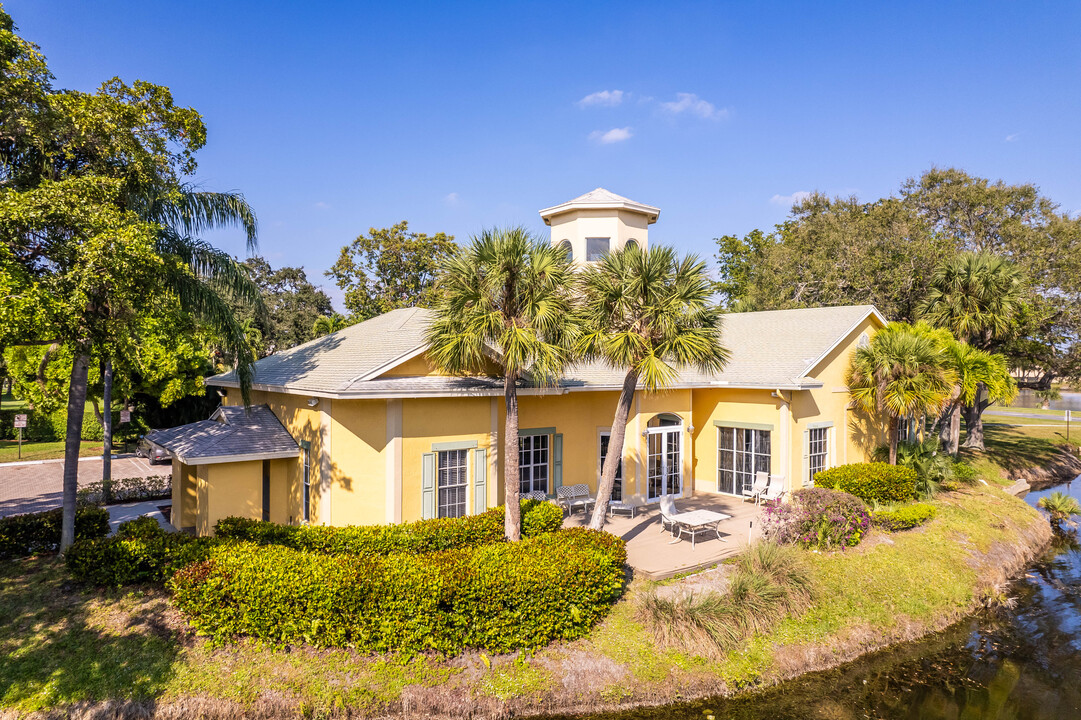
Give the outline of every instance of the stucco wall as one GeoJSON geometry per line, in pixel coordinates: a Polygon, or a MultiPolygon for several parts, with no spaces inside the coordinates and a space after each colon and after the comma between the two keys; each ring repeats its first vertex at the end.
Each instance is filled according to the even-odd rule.
{"type": "Polygon", "coordinates": [[[262,461],[248,461],[246,462],[216,464],[200,467],[200,475],[205,475],[207,500],[205,513],[200,506],[201,535],[212,534],[214,525],[222,518],[234,516],[260,520],[262,511],[262,461]]]}
{"type": "Polygon", "coordinates": [[[757,390],[714,388],[696,388],[693,392],[693,402],[695,422],[694,442],[695,466],[695,492],[718,493],[718,432],[716,423],[727,424],[750,424],[770,426],[771,474],[790,476],[784,452],[786,445],[782,439],[784,433],[780,399],[771,396],[771,390],[757,390]]]}
{"type": "Polygon", "coordinates": [[[174,459],[172,463],[172,507],[171,524],[179,530],[194,530],[196,526],[198,506],[196,468],[182,463],[174,459]]]}

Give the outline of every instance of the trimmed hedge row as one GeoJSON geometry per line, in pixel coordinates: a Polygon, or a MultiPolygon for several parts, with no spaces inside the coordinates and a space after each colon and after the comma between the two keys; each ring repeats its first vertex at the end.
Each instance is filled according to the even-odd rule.
{"type": "Polygon", "coordinates": [[[606,533],[574,527],[514,543],[497,543],[417,555],[398,553],[386,555],[330,555],[273,545],[221,544],[211,549],[209,558],[178,571],[169,583],[175,602],[199,632],[220,643],[249,635],[274,645],[302,643],[325,647],[350,646],[361,652],[433,650],[451,655],[472,648],[503,652],[581,637],[603,616],[622,592],[626,555],[623,541],[606,533]]]}
{"type": "Polygon", "coordinates": [[[868,502],[878,502],[883,503],[904,502],[914,498],[916,494],[917,473],[910,468],[878,462],[841,465],[818,473],[814,477],[815,486],[834,489],[854,495],[868,502]]]}
{"type": "Polygon", "coordinates": [[[115,535],[105,538],[82,540],[74,543],[64,556],[67,567],[75,579],[97,585],[118,587],[131,584],[162,583],[182,567],[209,557],[211,548],[223,542],[213,538],[197,538],[186,534],[165,532],[152,517],[143,517],[121,524],[115,535]]]}
{"type": "MultiPolygon", "coordinates": [[[[59,548],[61,537],[63,512],[60,508],[43,512],[11,516],[0,518],[0,560],[49,552],[56,552],[59,548]]],[[[75,540],[86,540],[96,538],[104,538],[109,532],[108,512],[100,507],[77,507],[75,518],[75,540]]]]}
{"type": "MultiPolygon", "coordinates": [[[[330,554],[376,554],[404,553],[419,554],[461,548],[466,548],[499,542],[504,538],[504,508],[500,506],[474,516],[434,519],[395,525],[332,527],[324,526],[291,526],[236,517],[223,518],[215,526],[215,537],[265,544],[281,545],[295,549],[330,554]]],[[[563,510],[550,502],[529,500],[522,502],[522,535],[527,538],[553,532],[562,526],[563,510]]]]}
{"type": "Polygon", "coordinates": [[[937,511],[934,506],[926,503],[915,503],[892,510],[883,510],[872,513],[872,520],[875,525],[890,531],[897,531],[911,529],[926,523],[935,517],[937,511]]]}
{"type": "MultiPolygon", "coordinates": [[[[158,475],[143,477],[117,478],[112,480],[111,488],[112,502],[114,503],[138,500],[164,499],[171,497],[171,475],[158,475]]],[[[79,488],[78,493],[79,502],[91,504],[99,504],[104,503],[104,493],[102,481],[97,481],[79,488]]]]}

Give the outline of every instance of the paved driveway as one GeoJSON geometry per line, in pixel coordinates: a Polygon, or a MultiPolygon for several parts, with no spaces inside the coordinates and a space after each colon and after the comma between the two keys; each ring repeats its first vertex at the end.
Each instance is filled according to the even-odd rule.
{"type": "MultiPolygon", "coordinates": [[[[0,517],[61,507],[62,502],[63,460],[50,460],[24,463],[0,463],[0,517]]],[[[171,474],[171,466],[164,464],[151,466],[147,460],[128,455],[114,457],[112,464],[112,474],[113,478],[154,476],[171,474]]],[[[102,463],[100,458],[83,458],[79,463],[79,487],[101,480],[102,463]]]]}

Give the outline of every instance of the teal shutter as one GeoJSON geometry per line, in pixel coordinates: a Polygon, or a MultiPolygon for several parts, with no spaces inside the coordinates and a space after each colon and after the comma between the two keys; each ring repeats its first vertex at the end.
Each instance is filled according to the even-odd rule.
{"type": "Polygon", "coordinates": [[[436,453],[424,453],[422,457],[422,519],[430,519],[436,517],[436,493],[435,489],[436,479],[436,453]]]}
{"type": "Polygon", "coordinates": [[[802,482],[803,486],[808,487],[813,484],[810,476],[809,455],[809,430],[803,430],[802,455],[802,482]]]}
{"type": "Polygon", "coordinates": [[[551,492],[554,496],[558,488],[562,487],[563,481],[563,434],[553,434],[553,452],[552,475],[553,480],[551,492]]]}
{"type": "Polygon", "coordinates": [[[488,468],[486,456],[486,449],[482,448],[477,448],[474,452],[474,514],[484,513],[487,508],[487,476],[488,468]]]}

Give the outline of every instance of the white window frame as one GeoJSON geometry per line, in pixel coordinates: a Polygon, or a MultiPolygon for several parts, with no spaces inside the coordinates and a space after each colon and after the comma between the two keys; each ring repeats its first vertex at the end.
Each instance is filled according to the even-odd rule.
{"type": "Polygon", "coordinates": [[[519,491],[523,494],[534,491],[541,490],[547,494],[552,493],[552,447],[551,436],[547,434],[531,434],[519,436],[519,491]],[[544,488],[537,488],[537,469],[544,467],[544,488]],[[529,445],[529,461],[525,463],[521,461],[523,450],[523,445],[529,445]],[[544,450],[544,462],[538,463],[533,459],[537,450],[544,450]],[[527,490],[522,488],[523,470],[529,475],[529,486],[527,490]],[[536,447],[540,439],[543,439],[543,448],[536,447]]]}
{"type": "MultiPolygon", "coordinates": [[[[604,450],[604,439],[608,437],[610,450],[611,446],[611,430],[601,430],[598,435],[598,488],[603,469],[603,467],[606,456],[604,450]]],[[[624,462],[623,453],[620,451],[620,461],[617,467],[616,481],[613,487],[611,500],[623,501],[623,476],[624,462]]]]}
{"type": "MultiPolygon", "coordinates": [[[[745,479],[742,487],[737,487],[737,481],[740,474],[736,470],[736,457],[740,455],[750,455],[752,469],[757,467],[757,459],[763,457],[767,459],[768,465],[767,473],[772,474],[773,429],[763,427],[748,427],[735,425],[716,425],[716,473],[717,491],[722,494],[737,497],[747,497],[744,491],[749,489],[749,482],[745,479]],[[722,451],[721,442],[722,432],[732,433],[732,448],[723,452],[730,452],[732,456],[732,487],[739,492],[728,492],[722,489],[722,468],[721,457],[722,451]],[[752,438],[752,448],[749,453],[736,445],[736,430],[753,433],[752,438]],[[759,452],[759,438],[758,433],[765,433],[768,439],[769,447],[769,452],[759,452]]],[[[752,470],[749,475],[750,483],[753,483],[757,470],[752,470]]]]}
{"type": "Polygon", "coordinates": [[[469,456],[473,451],[469,449],[460,448],[454,449],[440,450],[436,452],[435,473],[436,512],[434,517],[441,518],[447,517],[452,518],[463,517],[468,514],[468,502],[470,470],[469,456]],[[460,491],[460,501],[443,503],[444,491],[460,491]],[[443,485],[444,476],[449,478],[449,470],[457,470],[459,482],[443,485]],[[443,461],[445,457],[449,458],[451,454],[456,454],[456,462],[452,465],[444,465],[443,461]],[[452,507],[456,510],[456,514],[447,512],[452,507]]]}
{"type": "Polygon", "coordinates": [[[808,429],[808,448],[806,485],[813,486],[813,479],[816,474],[830,467],[830,458],[831,440],[830,433],[831,427],[813,427],[808,429]],[[821,433],[820,437],[816,439],[816,433],[821,433]],[[816,450],[816,443],[819,444],[816,450]]]}

